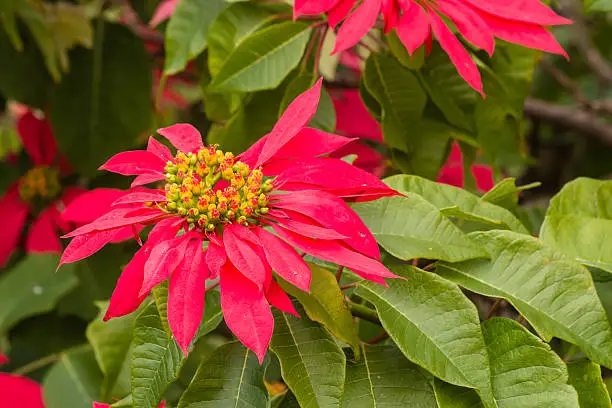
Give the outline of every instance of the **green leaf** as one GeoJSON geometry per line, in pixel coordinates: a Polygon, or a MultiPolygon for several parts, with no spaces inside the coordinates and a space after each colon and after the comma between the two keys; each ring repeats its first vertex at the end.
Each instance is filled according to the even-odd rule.
{"type": "Polygon", "coordinates": [[[474,389],[456,386],[442,381],[434,377],[433,385],[437,403],[439,408],[483,408],[482,402],[476,391],[474,389]]]}
{"type": "Polygon", "coordinates": [[[164,329],[156,304],[152,302],[138,315],[134,323],[134,337],[131,366],[131,372],[132,394],[134,402],[134,408],[156,408],[161,401],[168,385],[177,379],[180,368],[184,361],[184,355],[174,340],[164,329]]]}
{"type": "Polygon", "coordinates": [[[128,28],[112,24],[98,24],[94,50],[76,49],[70,54],[72,69],[52,92],[50,107],[50,118],[61,149],[67,156],[70,162],[79,172],[90,175],[96,174],[99,166],[113,154],[126,149],[140,134],[148,129],[152,119],[151,96],[152,85],[150,59],[141,40],[128,28]]]}
{"type": "Polygon", "coordinates": [[[51,311],[62,297],[78,285],[78,281],[74,274],[73,266],[64,267],[57,274],[55,270],[59,262],[59,257],[55,254],[31,254],[6,273],[0,277],[0,332],[6,331],[18,322],[28,317],[51,311]]]}
{"type": "Polygon", "coordinates": [[[93,351],[87,346],[69,351],[63,354],[60,360],[52,366],[46,375],[43,381],[43,390],[45,405],[48,408],[92,408],[92,401],[99,400],[99,390],[103,379],[100,370],[97,365],[93,351]]]}
{"type": "Polygon", "coordinates": [[[101,390],[101,401],[110,401],[112,396],[129,394],[130,390],[129,384],[130,380],[129,367],[134,317],[132,314],[107,321],[102,320],[108,306],[108,302],[99,302],[100,314],[97,319],[91,322],[87,328],[86,334],[89,342],[93,348],[97,362],[104,375],[101,390]]]}
{"type": "Polygon", "coordinates": [[[177,5],[168,23],[165,35],[165,43],[166,55],[164,71],[164,75],[172,75],[182,71],[186,66],[188,62],[200,54],[207,47],[207,37],[209,28],[218,15],[228,4],[223,0],[180,0],[177,5]]]}
{"type": "Polygon", "coordinates": [[[508,231],[489,231],[468,234],[474,241],[490,253],[492,260],[473,260],[455,264],[443,263],[439,264],[436,271],[442,276],[453,281],[470,290],[488,296],[492,296],[506,299],[526,318],[544,340],[549,341],[554,336],[577,345],[593,360],[607,366],[612,366],[612,330],[597,295],[589,271],[562,254],[548,247],[536,238],[508,231]]]}
{"type": "Polygon", "coordinates": [[[481,197],[481,199],[494,205],[502,207],[512,212],[516,212],[518,205],[518,196],[521,191],[523,191],[534,188],[539,187],[542,183],[536,182],[523,186],[517,187],[515,178],[504,178],[490,190],[481,197]]]}
{"type": "Polygon", "coordinates": [[[201,325],[199,327],[194,339],[194,343],[199,339],[217,328],[223,319],[223,317],[220,300],[220,291],[210,290],[205,293],[205,307],[201,325]]]}
{"type": "MultiPolygon", "coordinates": [[[[275,329],[270,346],[280,361],[283,379],[291,390],[302,407],[319,408],[339,408],[344,387],[346,358],[342,351],[328,332],[316,323],[305,317],[299,318],[274,310],[275,324],[275,329]]],[[[298,312],[303,310],[296,304],[298,312]]]]}
{"type": "Polygon", "coordinates": [[[500,407],[509,408],[522,408],[526,407],[541,408],[555,407],[564,408],[578,408],[578,397],[575,390],[567,384],[568,376],[565,365],[558,355],[548,345],[532,334],[520,324],[512,320],[504,318],[494,318],[483,322],[483,333],[488,349],[494,396],[500,407]]]}
{"type": "MultiPolygon", "coordinates": [[[[480,219],[481,222],[496,225],[500,229],[508,228],[521,233],[528,233],[528,231],[522,224],[510,211],[492,204],[460,188],[445,184],[434,182],[417,176],[407,175],[397,175],[387,178],[385,181],[390,187],[398,191],[407,195],[415,194],[419,195],[442,211],[455,207],[459,209],[465,214],[476,217],[474,220],[480,219]]],[[[452,211],[450,216],[457,216],[457,211],[452,211]]]]}
{"type": "Polygon", "coordinates": [[[297,65],[301,58],[305,47],[310,37],[310,25],[303,23],[284,22],[263,29],[248,37],[232,52],[211,82],[210,87],[216,90],[228,90],[248,92],[276,88],[297,65]]]}
{"type": "Polygon", "coordinates": [[[439,259],[454,261],[465,260],[475,258],[487,257],[487,253],[474,244],[472,240],[439,211],[436,207],[417,194],[409,194],[404,197],[397,197],[383,198],[372,202],[355,204],[353,208],[362,219],[381,246],[391,254],[400,259],[407,260],[416,258],[439,259]]]}
{"type": "Polygon", "coordinates": [[[201,364],[194,378],[180,400],[178,408],[236,408],[241,407],[248,408],[266,408],[269,403],[268,392],[264,384],[264,375],[269,362],[269,357],[264,358],[264,364],[260,365],[255,354],[247,349],[240,342],[236,341],[227,344],[217,349],[212,357],[201,364]]]}
{"type": "Polygon", "coordinates": [[[347,367],[344,394],[342,402],[342,408],[394,408],[404,407],[437,408],[433,392],[427,379],[416,365],[409,362],[395,346],[383,345],[372,346],[364,345],[362,352],[363,358],[357,362],[349,362],[347,367]]]}
{"type": "Polygon", "coordinates": [[[212,23],[208,32],[208,67],[210,72],[213,77],[217,75],[224,63],[235,48],[245,39],[262,27],[268,20],[271,15],[270,11],[255,4],[251,3],[234,3],[221,12],[216,20],[212,23]]]}
{"type": "Polygon", "coordinates": [[[612,273],[612,253],[606,245],[612,235],[612,181],[603,181],[585,178],[579,178],[563,186],[561,190],[551,201],[543,224],[540,233],[542,240],[585,265],[596,267],[606,271],[612,273]]]}
{"type": "Polygon", "coordinates": [[[480,328],[478,313],[473,303],[465,297],[456,285],[432,273],[426,272],[412,266],[393,264],[389,266],[392,272],[405,278],[388,280],[389,288],[370,282],[362,282],[357,286],[356,293],[374,305],[384,328],[407,358],[447,382],[457,385],[478,389],[484,400],[493,407],[487,352],[480,328]]]}
{"type": "Polygon", "coordinates": [[[612,12],[612,0],[585,0],[585,11],[589,13],[602,12],[612,12]]]}
{"type": "Polygon", "coordinates": [[[309,264],[312,274],[312,278],[310,286],[310,293],[303,292],[292,285],[284,281],[279,279],[279,283],[284,290],[291,295],[297,298],[303,306],[309,318],[322,324],[332,332],[336,337],[352,346],[356,355],[360,354],[359,340],[353,318],[345,301],[344,295],[340,289],[334,275],[327,270],[319,266],[313,264],[309,264]]]}
{"type": "Polygon", "coordinates": [[[416,49],[412,55],[409,54],[406,48],[399,38],[395,30],[393,30],[387,34],[386,39],[391,52],[404,67],[413,70],[417,70],[421,68],[425,61],[425,46],[422,46],[416,49]]]}
{"type": "Polygon", "coordinates": [[[608,408],[612,407],[610,395],[602,379],[602,375],[600,366],[587,360],[582,360],[578,361],[571,361],[567,363],[567,367],[569,374],[569,382],[574,388],[577,391],[581,408],[608,408]]]}

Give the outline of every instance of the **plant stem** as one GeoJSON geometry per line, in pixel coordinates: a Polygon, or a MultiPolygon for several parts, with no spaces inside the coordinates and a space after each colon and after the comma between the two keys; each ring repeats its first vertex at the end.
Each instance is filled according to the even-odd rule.
{"type": "Polygon", "coordinates": [[[382,326],[376,311],[365,306],[353,302],[349,303],[349,308],[352,315],[358,317],[375,324],[382,326]]]}
{"type": "Polygon", "coordinates": [[[52,354],[44,357],[38,360],[33,361],[13,371],[12,374],[18,376],[23,376],[29,374],[38,370],[46,366],[55,362],[61,358],[61,353],[55,353],[57,354],[52,354]]]}
{"type": "Polygon", "coordinates": [[[340,265],[338,268],[335,276],[338,283],[341,280],[342,274],[344,268],[345,267],[340,265]]]}
{"type": "Polygon", "coordinates": [[[502,299],[500,298],[493,303],[488,312],[486,318],[489,319],[491,318],[499,307],[501,303],[502,299]]]}
{"type": "Polygon", "coordinates": [[[377,344],[389,338],[390,337],[388,333],[387,332],[383,332],[383,333],[367,341],[366,340],[366,344],[377,344]]]}
{"type": "Polygon", "coordinates": [[[319,30],[320,34],[319,41],[317,49],[315,53],[314,70],[314,75],[316,78],[318,71],[319,73],[319,67],[322,50],[326,35],[327,34],[328,26],[324,26],[323,28],[319,30]]]}
{"type": "Polygon", "coordinates": [[[360,283],[358,282],[355,282],[340,286],[341,291],[342,290],[345,290],[356,286],[360,283]]]}

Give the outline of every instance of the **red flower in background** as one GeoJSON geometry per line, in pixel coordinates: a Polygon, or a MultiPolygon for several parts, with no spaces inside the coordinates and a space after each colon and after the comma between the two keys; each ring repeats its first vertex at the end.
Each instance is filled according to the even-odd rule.
{"type": "MultiPolygon", "coordinates": [[[[336,132],[341,135],[367,140],[378,143],[383,143],[382,133],[380,125],[370,114],[365,106],[357,89],[337,90],[339,91],[330,90],[330,94],[335,110],[337,119],[336,128],[336,132]]],[[[329,156],[339,158],[349,155],[358,155],[353,165],[374,174],[379,177],[383,176],[385,171],[385,157],[372,147],[360,140],[355,140],[337,150],[329,156]]]]}
{"type": "Polygon", "coordinates": [[[296,0],[294,4],[294,16],[327,13],[329,25],[333,28],[344,20],[338,32],[334,53],[348,49],[358,43],[376,23],[379,13],[383,15],[385,33],[395,28],[400,39],[410,54],[426,42],[429,47],[434,36],[448,55],[462,77],[476,90],[484,95],[480,75],[476,64],[443,19],[448,19],[454,24],[457,30],[468,42],[492,55],[495,44],[495,37],[509,42],[544,51],[568,56],[546,27],[571,23],[571,21],[558,15],[538,0],[363,0],[359,6],[352,11],[358,0],[296,0]]]}
{"type": "Polygon", "coordinates": [[[28,253],[42,253],[46,252],[61,253],[62,247],[58,235],[58,231],[66,232],[73,228],[62,219],[60,214],[64,207],[84,190],[73,187],[62,189],[59,179],[61,174],[66,174],[69,170],[66,161],[58,155],[57,146],[49,122],[36,117],[32,112],[28,111],[17,121],[17,129],[24,148],[29,155],[34,167],[30,170],[0,198],[0,214],[2,214],[3,234],[0,244],[0,267],[5,265],[11,254],[17,248],[30,214],[35,217],[26,238],[25,248],[28,253]]]}
{"type": "Polygon", "coordinates": [[[39,408],[45,408],[42,393],[42,388],[40,384],[28,378],[4,373],[0,373],[0,407],[39,408]]]}
{"type": "Polygon", "coordinates": [[[0,351],[0,366],[9,362],[9,358],[3,354],[1,350],[0,351]]]}
{"type": "Polygon", "coordinates": [[[149,25],[153,28],[170,18],[174,12],[175,9],[179,2],[179,0],[163,0],[157,7],[149,23],[149,25]]]}
{"type": "MultiPolygon", "coordinates": [[[[437,181],[442,183],[464,188],[464,173],[463,156],[459,146],[457,143],[453,143],[451,154],[442,168],[438,176],[437,181]]],[[[475,180],[478,190],[482,192],[486,192],[493,188],[494,184],[493,173],[490,166],[478,164],[473,164],[470,169],[475,180]]]]}
{"type": "Polygon", "coordinates": [[[114,156],[101,168],[125,175],[137,175],[132,186],[166,180],[165,190],[133,191],[116,201],[111,211],[66,236],[74,238],[64,252],[61,263],[73,262],[89,256],[107,244],[119,228],[141,224],[154,225],[146,242],[125,268],[114,292],[105,319],[133,312],[155,286],[169,278],[168,317],[170,327],[179,345],[186,353],[202,318],[206,280],[220,278],[221,304],[226,323],[235,335],[262,360],[272,335],[274,322],[269,304],[289,313],[296,313],[289,298],[272,277],[272,272],[304,291],[309,291],[311,275],[309,268],[294,247],[315,257],[348,267],[366,279],[385,284],[384,279],[396,277],[380,263],[380,253],[376,241],[365,225],[344,200],[369,200],[397,194],[374,176],[339,159],[322,157],[350,143],[352,139],[305,127],[314,115],[319,101],[321,85],[321,80],[313,88],[301,95],[289,106],[271,132],[238,157],[223,152],[215,146],[204,147],[198,130],[189,125],[181,124],[157,130],[177,148],[176,154],[151,137],[146,151],[127,151],[114,156]],[[209,244],[203,252],[203,242],[209,244]]]}

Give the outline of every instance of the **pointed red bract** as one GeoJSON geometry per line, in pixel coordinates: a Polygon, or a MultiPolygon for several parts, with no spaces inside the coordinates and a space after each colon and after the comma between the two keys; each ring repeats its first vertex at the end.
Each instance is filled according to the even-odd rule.
{"type": "Polygon", "coordinates": [[[273,306],[282,311],[293,315],[300,318],[291,300],[287,294],[283,290],[275,281],[271,281],[270,286],[265,295],[269,303],[273,306]]]}
{"type": "Polygon", "coordinates": [[[321,14],[331,9],[337,4],[339,0],[296,0],[294,3],[294,20],[301,15],[312,15],[321,14]]]}
{"type": "MultiPolygon", "coordinates": [[[[458,143],[453,143],[451,153],[441,170],[436,180],[441,183],[447,184],[463,188],[464,186],[464,171],[463,156],[458,143]]],[[[491,167],[483,164],[473,164],[470,170],[476,182],[478,190],[482,192],[486,192],[493,188],[495,182],[493,176],[493,172],[491,167]]]]}
{"type": "Polygon", "coordinates": [[[63,252],[58,267],[64,264],[76,262],[92,255],[97,252],[114,239],[120,230],[116,229],[111,230],[99,231],[91,232],[74,237],[63,252]]]}
{"type": "Polygon", "coordinates": [[[346,239],[348,237],[334,230],[320,226],[317,222],[307,217],[301,216],[301,214],[289,211],[270,210],[267,217],[280,224],[287,229],[308,237],[316,239],[329,240],[346,239]],[[296,219],[300,219],[302,221],[297,221],[296,219]],[[291,214],[288,216],[285,214],[291,214]]]}
{"type": "MultiPolygon", "coordinates": [[[[244,235],[252,234],[247,228],[236,224],[230,224],[225,227],[223,235],[223,244],[228,258],[240,272],[260,288],[261,288],[267,283],[268,279],[266,275],[266,266],[254,246],[252,240],[246,240],[244,235]]],[[[258,238],[253,234],[254,239],[258,242],[258,238]]]]}
{"type": "Polygon", "coordinates": [[[221,305],[226,324],[242,343],[256,354],[260,363],[262,363],[272,336],[274,325],[274,318],[263,292],[255,284],[240,273],[229,261],[224,266],[221,272],[220,281],[221,305]]]}
{"type": "Polygon", "coordinates": [[[177,124],[162,129],[158,129],[158,133],[168,139],[172,144],[175,147],[179,150],[185,153],[191,152],[195,152],[203,148],[202,138],[198,130],[190,124],[177,124]]]}
{"type": "Polygon", "coordinates": [[[110,188],[99,188],[86,192],[80,195],[70,202],[62,213],[62,218],[67,221],[77,224],[83,224],[91,222],[108,212],[113,202],[126,193],[122,190],[110,188]]]}
{"type": "Polygon", "coordinates": [[[437,0],[438,8],[442,14],[448,16],[455,25],[461,35],[475,46],[486,51],[491,57],[494,51],[495,43],[491,30],[478,14],[471,9],[460,2],[455,0],[437,0]]]}
{"type": "Polygon", "coordinates": [[[144,277],[142,286],[138,295],[146,295],[156,286],[170,277],[174,271],[183,260],[189,239],[186,234],[181,236],[161,242],[154,246],[148,259],[144,267],[144,277]]]}
{"type": "Polygon", "coordinates": [[[46,209],[39,216],[32,224],[26,239],[26,244],[25,248],[28,253],[53,253],[60,254],[62,251],[62,247],[58,235],[57,230],[52,213],[52,209],[46,209]]]}
{"type": "Polygon", "coordinates": [[[164,161],[154,154],[147,151],[137,150],[135,151],[128,151],[119,153],[108,160],[105,164],[100,167],[100,170],[105,170],[123,175],[161,174],[163,174],[165,163],[164,161]]]}
{"type": "Polygon", "coordinates": [[[29,211],[28,207],[19,197],[16,188],[9,188],[8,192],[0,199],[0,214],[4,214],[8,215],[1,219],[2,223],[2,237],[0,240],[0,267],[4,266],[17,246],[23,231],[29,211]]]}
{"type": "Polygon", "coordinates": [[[168,318],[169,326],[178,344],[187,356],[190,345],[197,331],[204,312],[205,282],[209,275],[206,264],[203,260],[202,241],[194,238],[188,245],[185,251],[185,256],[182,262],[176,269],[170,279],[168,293],[168,318]]]}
{"type": "Polygon", "coordinates": [[[428,15],[419,4],[411,1],[407,3],[404,13],[398,23],[397,30],[398,36],[406,48],[409,54],[411,55],[426,41],[430,34],[430,24],[428,15]]]}
{"type": "Polygon", "coordinates": [[[254,167],[258,167],[265,164],[283,147],[301,131],[314,116],[319,102],[322,84],[322,79],[319,79],[313,87],[300,95],[289,105],[267,138],[256,161],[254,167]]]}
{"type": "Polygon", "coordinates": [[[115,200],[112,204],[114,206],[124,204],[144,203],[149,202],[164,201],[166,197],[165,193],[161,190],[147,190],[143,191],[138,191],[131,193],[125,194],[115,200]]]}
{"type": "Polygon", "coordinates": [[[304,261],[291,246],[273,234],[260,227],[257,232],[262,244],[267,261],[275,272],[285,280],[305,292],[310,292],[311,273],[310,269],[304,261]]]}
{"type": "Polygon", "coordinates": [[[227,261],[227,256],[225,250],[222,246],[218,245],[211,241],[206,252],[205,259],[209,270],[213,279],[219,277],[221,270],[223,266],[227,261]]]}
{"type": "Polygon", "coordinates": [[[31,159],[34,165],[51,165],[55,163],[57,151],[57,146],[49,121],[40,119],[31,111],[28,111],[18,119],[16,126],[18,134],[22,142],[24,147],[31,159]]]}
{"type": "Polygon", "coordinates": [[[340,0],[334,7],[329,10],[328,15],[328,22],[331,28],[334,29],[341,22],[346,18],[354,6],[357,2],[357,0],[340,0]]]}
{"type": "Polygon", "coordinates": [[[174,158],[169,148],[164,145],[151,136],[148,141],[147,147],[147,151],[155,155],[165,162],[174,160],[174,158]]]}
{"type": "Polygon", "coordinates": [[[154,12],[153,16],[149,22],[149,27],[155,27],[170,18],[174,12],[176,7],[180,0],[163,0],[157,7],[154,12]]]}
{"type": "Polygon", "coordinates": [[[28,378],[4,373],[0,373],[0,407],[13,408],[46,408],[43,399],[42,388],[40,384],[28,378]]]}
{"type": "Polygon", "coordinates": [[[381,10],[382,5],[381,0],[365,0],[357,9],[350,14],[339,29],[333,53],[337,53],[346,50],[359,42],[368,32],[374,25],[381,10]]]}

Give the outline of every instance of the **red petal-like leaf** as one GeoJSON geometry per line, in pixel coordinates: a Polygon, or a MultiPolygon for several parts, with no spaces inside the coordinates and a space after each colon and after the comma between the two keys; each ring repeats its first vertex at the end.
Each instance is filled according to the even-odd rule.
{"type": "Polygon", "coordinates": [[[428,15],[419,4],[412,2],[407,2],[404,8],[403,14],[396,29],[398,36],[410,55],[424,43],[430,35],[430,28],[429,17],[428,15]]]}
{"type": "Polygon", "coordinates": [[[319,241],[304,237],[287,230],[279,226],[273,226],[278,235],[290,244],[307,253],[318,258],[351,268],[372,275],[389,278],[398,278],[392,273],[380,262],[348,248],[339,241],[319,241]]]}
{"type": "Polygon", "coordinates": [[[235,224],[229,224],[224,228],[223,235],[223,244],[227,255],[229,259],[241,273],[249,279],[260,288],[266,285],[270,278],[267,273],[266,261],[260,255],[250,239],[245,239],[245,231],[252,234],[246,227],[235,224]]]}
{"type": "Polygon", "coordinates": [[[143,174],[139,175],[135,178],[131,184],[132,188],[152,183],[165,179],[165,176],[161,173],[146,173],[148,174],[143,174]]]}
{"type": "Polygon", "coordinates": [[[13,408],[46,408],[43,401],[42,388],[40,384],[28,378],[4,373],[0,373],[0,407],[13,408]]]}
{"type": "Polygon", "coordinates": [[[4,266],[17,246],[25,225],[29,210],[28,206],[19,197],[16,188],[12,187],[8,191],[0,200],[0,213],[2,216],[0,220],[2,224],[2,237],[0,240],[0,267],[4,266]]]}
{"type": "Polygon", "coordinates": [[[328,133],[317,129],[309,128],[304,128],[298,132],[296,136],[285,144],[277,153],[273,159],[285,159],[298,160],[302,158],[306,159],[328,154],[333,152],[346,145],[355,139],[328,133]]]}
{"type": "Polygon", "coordinates": [[[92,255],[101,249],[112,240],[122,231],[119,229],[112,229],[114,230],[96,231],[77,236],[73,238],[62,254],[58,268],[63,264],[72,263],[88,257],[92,255]]]}
{"type": "Polygon", "coordinates": [[[274,326],[274,321],[272,313],[263,292],[250,280],[244,276],[230,263],[226,263],[223,268],[220,277],[221,305],[226,324],[242,343],[256,354],[260,363],[262,363],[272,335],[274,326]]]}
{"type": "Polygon", "coordinates": [[[141,295],[139,294],[144,278],[144,266],[154,246],[145,244],[133,257],[123,271],[117,282],[116,286],[111,297],[109,306],[105,314],[104,319],[105,320],[126,315],[135,311],[146,297],[148,295],[141,295]]]}
{"type": "Polygon", "coordinates": [[[265,295],[269,303],[273,306],[282,311],[293,315],[300,318],[300,316],[295,309],[291,300],[289,297],[275,281],[271,281],[270,286],[265,295]]]}
{"type": "Polygon", "coordinates": [[[153,189],[149,189],[145,191],[139,191],[126,194],[122,196],[116,200],[111,204],[114,206],[124,204],[144,203],[149,202],[166,202],[166,195],[163,190],[153,189]]]}
{"type": "Polygon", "coordinates": [[[311,271],[300,255],[289,245],[278,237],[262,228],[258,228],[257,232],[262,244],[265,255],[268,262],[277,274],[287,281],[303,291],[310,292],[311,271]]]}
{"type": "Polygon", "coordinates": [[[204,147],[202,141],[201,135],[196,128],[189,124],[177,124],[157,130],[158,133],[168,139],[172,144],[177,149],[185,153],[192,152],[196,152],[204,147]]]}
{"type": "Polygon", "coordinates": [[[357,0],[340,0],[333,9],[329,10],[328,15],[328,22],[329,26],[333,29],[342,21],[347,17],[349,13],[357,2],[357,0]]]}
{"type": "Polygon", "coordinates": [[[466,3],[499,18],[538,25],[545,26],[571,24],[572,21],[556,14],[553,10],[538,0],[465,0],[466,3]]]}
{"type": "Polygon", "coordinates": [[[367,0],[362,3],[343,23],[338,32],[334,50],[333,53],[337,53],[349,49],[360,41],[374,25],[381,10],[382,4],[381,0],[367,0]]]}
{"type": "Polygon", "coordinates": [[[280,195],[278,201],[274,201],[272,206],[291,210],[305,215],[313,219],[322,225],[332,229],[350,238],[341,240],[358,251],[372,258],[380,259],[380,252],[376,241],[364,223],[352,209],[340,199],[324,192],[314,190],[289,193],[291,194],[280,195]]]}
{"type": "Polygon", "coordinates": [[[91,222],[100,217],[109,211],[112,203],[126,193],[122,190],[110,188],[99,188],[85,192],[71,202],[61,214],[63,219],[68,222],[72,222],[78,224],[83,224],[91,222]]]}
{"type": "Polygon", "coordinates": [[[154,246],[144,268],[144,277],[143,284],[138,295],[146,295],[156,286],[170,277],[178,266],[182,261],[185,255],[185,249],[189,241],[188,234],[184,235],[158,243],[154,246]]]}
{"type": "Polygon", "coordinates": [[[171,17],[176,7],[180,0],[163,0],[157,7],[154,12],[153,16],[149,22],[150,27],[154,28],[161,23],[171,17]]]}
{"type": "Polygon", "coordinates": [[[346,136],[363,138],[383,143],[381,126],[372,116],[367,109],[357,89],[351,89],[338,92],[330,93],[337,117],[336,132],[346,136]]]}
{"type": "Polygon", "coordinates": [[[205,259],[209,270],[210,270],[212,279],[219,277],[221,270],[223,266],[227,260],[227,256],[225,251],[223,247],[214,243],[213,241],[210,241],[206,254],[205,259]]]}
{"type": "Polygon", "coordinates": [[[24,148],[27,152],[35,165],[51,165],[55,162],[57,151],[57,145],[50,125],[48,121],[39,119],[32,111],[27,111],[17,122],[16,127],[24,148]]]}
{"type": "Polygon", "coordinates": [[[460,75],[464,80],[484,97],[483,87],[479,71],[476,65],[469,54],[438,15],[430,9],[429,14],[432,28],[435,35],[444,51],[448,54],[452,62],[460,75]]]}
{"type": "Polygon", "coordinates": [[[165,162],[172,161],[174,158],[169,148],[151,136],[148,141],[147,147],[147,151],[151,152],[165,162]]]}
{"type": "Polygon", "coordinates": [[[99,231],[117,228],[147,222],[159,218],[166,217],[167,214],[156,208],[144,208],[137,210],[131,207],[124,207],[120,208],[115,208],[92,222],[76,229],[62,238],[68,238],[95,231],[99,231]]]}
{"type": "Polygon", "coordinates": [[[296,0],[294,3],[294,20],[301,15],[313,15],[322,14],[333,8],[337,4],[339,0],[296,0]]]}
{"type": "Polygon", "coordinates": [[[458,1],[452,0],[437,0],[438,11],[450,18],[455,25],[460,34],[471,43],[477,47],[486,51],[491,57],[494,51],[495,45],[494,38],[489,27],[476,12],[458,1]]]}
{"type": "Polygon", "coordinates": [[[258,157],[255,167],[261,166],[267,163],[284,146],[299,133],[314,116],[319,102],[322,83],[322,77],[312,88],[299,95],[288,107],[277,122],[272,131],[267,137],[265,143],[262,147],[255,145],[245,152],[245,156],[249,156],[249,150],[254,148],[261,149],[261,153],[258,157]]]}
{"type": "Polygon", "coordinates": [[[345,239],[349,237],[341,234],[334,230],[320,226],[317,222],[308,217],[305,217],[301,214],[289,211],[284,211],[270,210],[267,216],[270,219],[277,222],[287,229],[308,237],[316,239],[331,240],[345,239]],[[297,221],[298,216],[302,221],[297,221]]]}
{"type": "Polygon", "coordinates": [[[205,282],[210,274],[203,259],[202,240],[197,239],[190,241],[185,251],[185,256],[181,264],[177,267],[170,280],[168,294],[168,320],[170,328],[178,344],[186,355],[202,319],[204,308],[205,282]]]}
{"type": "Polygon", "coordinates": [[[98,169],[105,170],[123,175],[161,174],[163,174],[166,163],[156,155],[150,152],[141,150],[136,150],[132,151],[127,151],[119,153],[112,157],[98,169]]]}
{"type": "Polygon", "coordinates": [[[55,253],[60,254],[62,251],[62,247],[52,213],[53,208],[43,211],[36,220],[32,223],[26,239],[26,249],[27,253],[55,253]]]}

